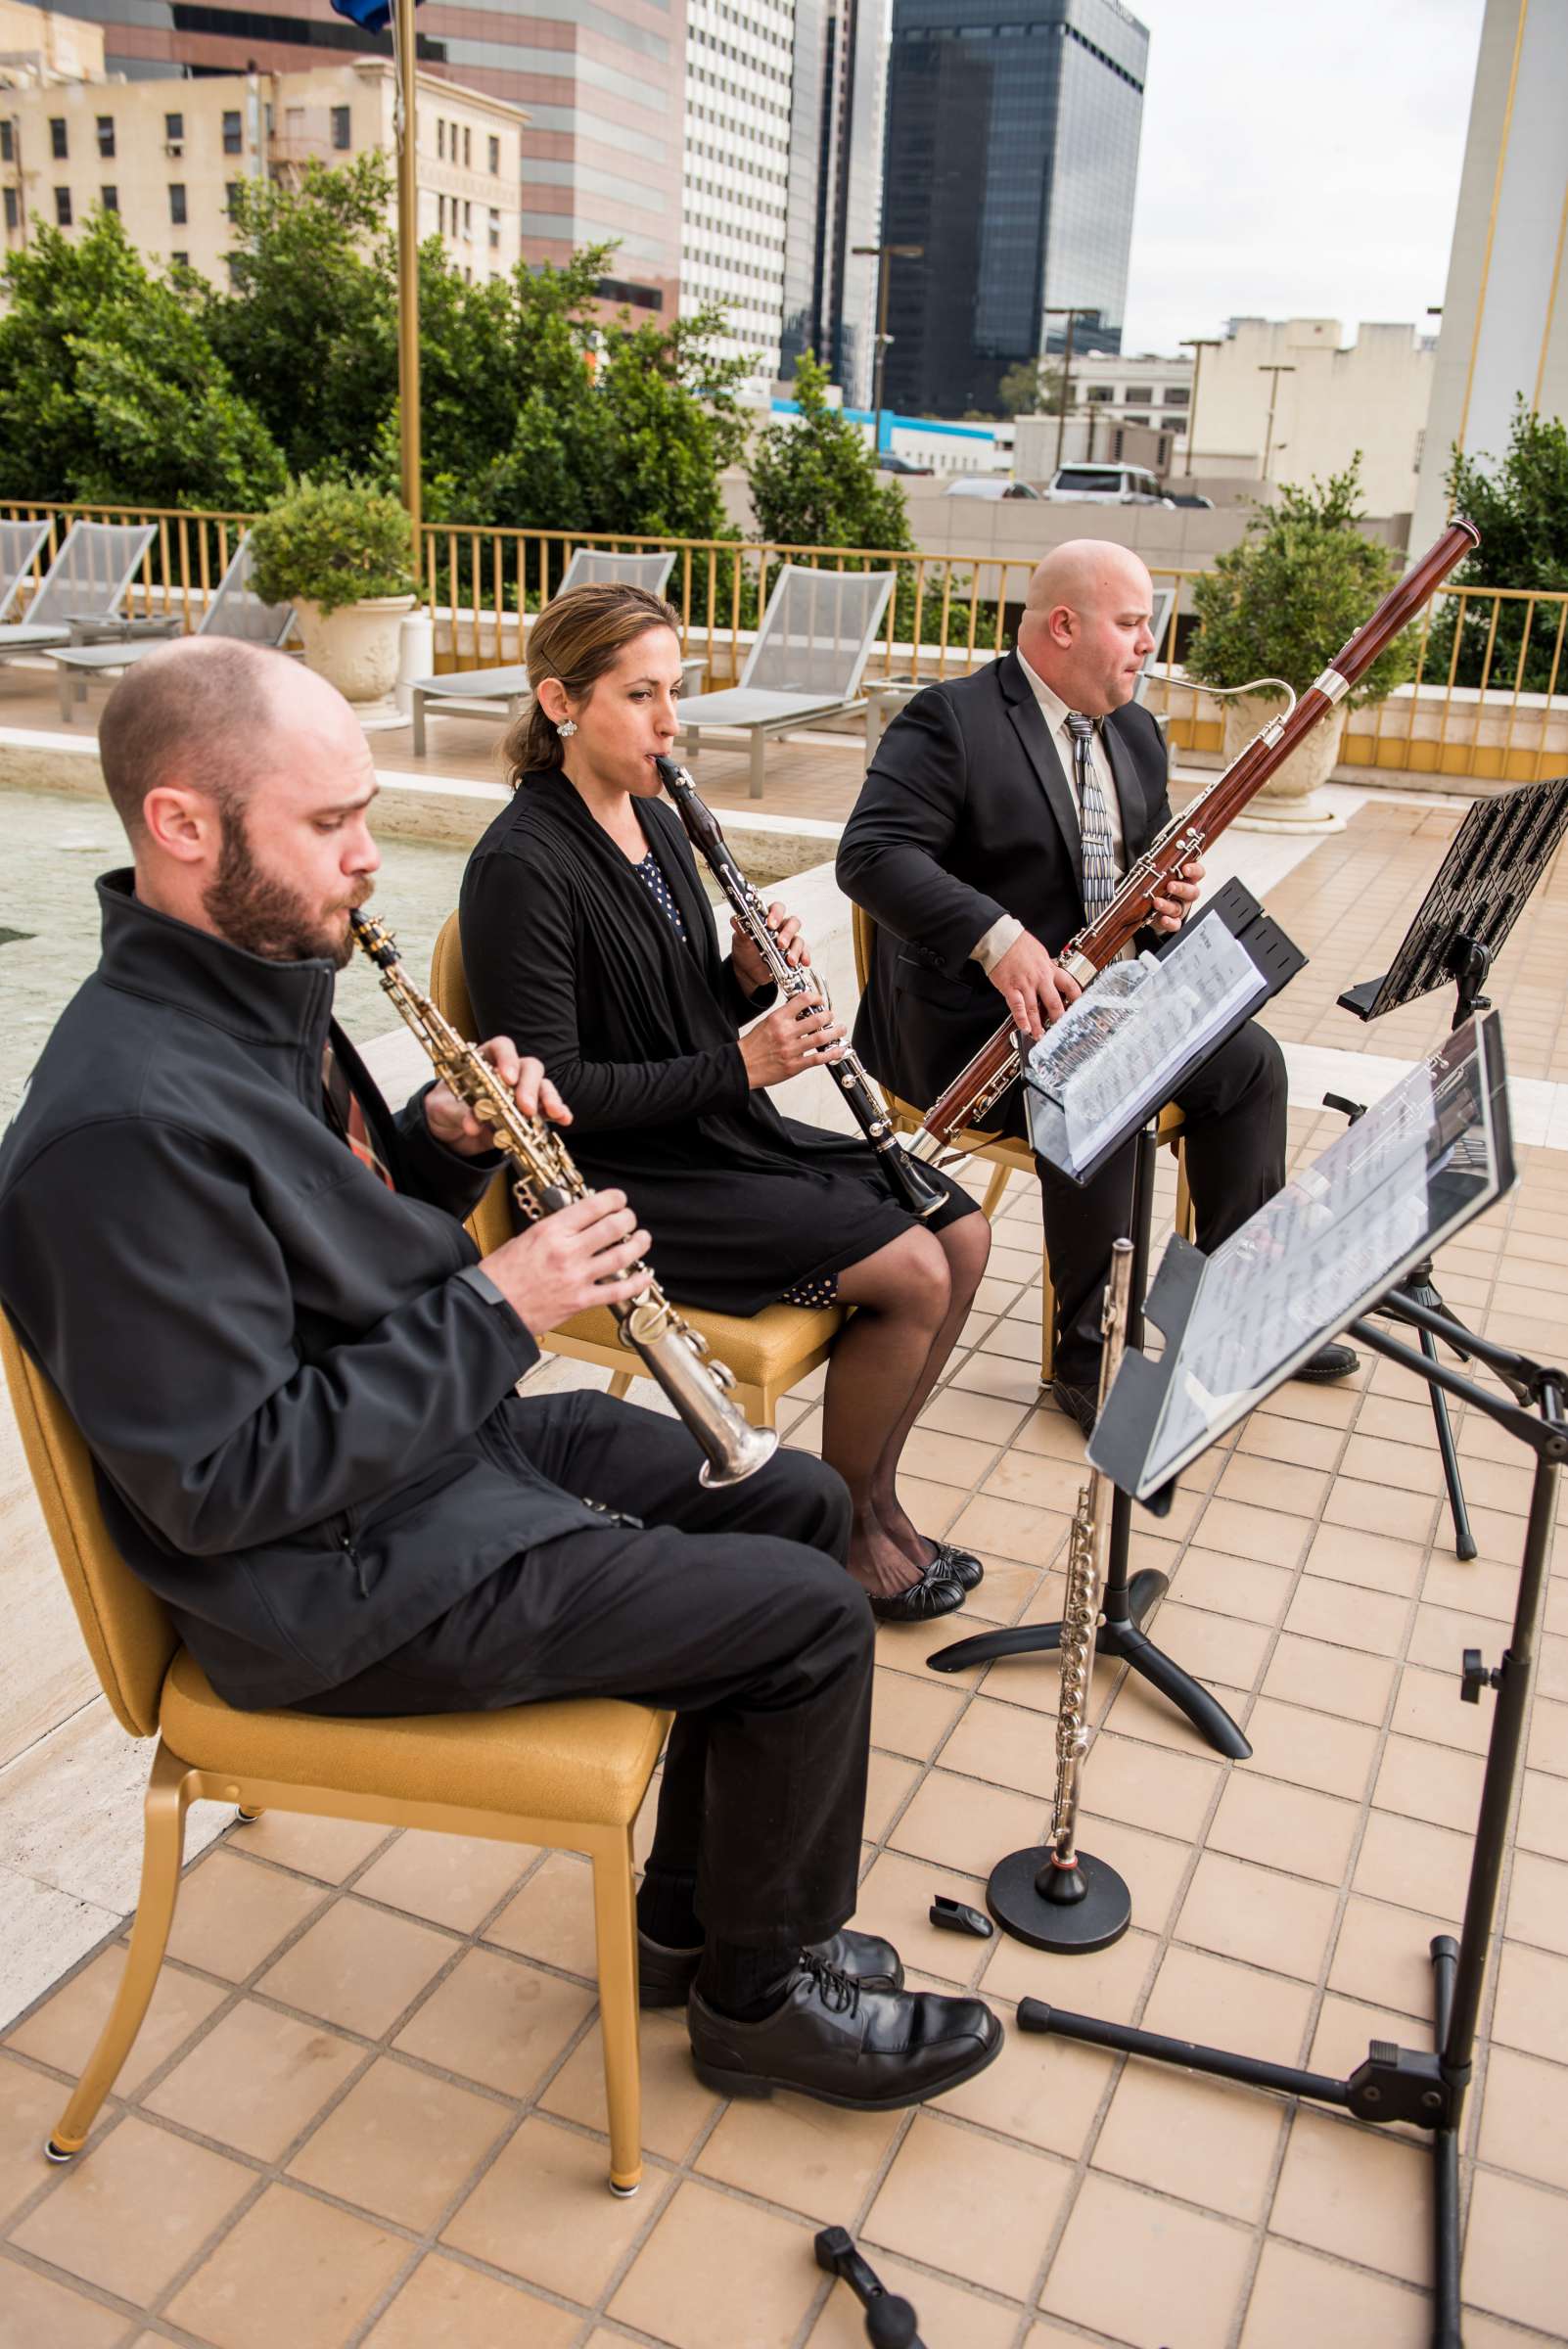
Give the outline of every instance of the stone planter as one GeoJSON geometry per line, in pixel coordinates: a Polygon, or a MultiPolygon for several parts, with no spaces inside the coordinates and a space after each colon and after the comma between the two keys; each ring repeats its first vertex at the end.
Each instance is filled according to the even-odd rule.
{"type": "Polygon", "coordinates": [[[293,598],[308,667],[334,686],[352,704],[380,702],[391,694],[397,678],[400,623],[415,605],[415,596],[369,598],[325,614],[315,601],[293,598]]]}
{"type": "MultiPolygon", "coordinates": [[[[1261,788],[1237,822],[1237,829],[1301,832],[1331,832],[1342,825],[1322,799],[1321,789],[1339,760],[1346,714],[1342,705],[1323,718],[1261,788]]],[[[1227,767],[1283,706],[1277,697],[1240,696],[1223,700],[1223,756],[1227,767]]]]}

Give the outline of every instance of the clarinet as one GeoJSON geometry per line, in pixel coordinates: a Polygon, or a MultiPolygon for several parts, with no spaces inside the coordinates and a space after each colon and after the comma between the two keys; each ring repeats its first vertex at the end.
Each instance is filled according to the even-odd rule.
{"type": "MultiPolygon", "coordinates": [[[[527,1115],[475,1046],[463,1038],[408,978],[391,933],[380,920],[351,909],[349,918],[354,940],[377,969],[382,987],[424,1047],[438,1077],[485,1128],[513,1169],[512,1193],[521,1211],[532,1222],[591,1193],[559,1138],[543,1118],[527,1115]]],[[[639,1356],[706,1454],[699,1481],[714,1488],[740,1482],[762,1466],[777,1448],[776,1431],[752,1427],[730,1397],[734,1376],[652,1281],[638,1298],[610,1306],[623,1343],[639,1356]]]]}
{"type": "MultiPolygon", "coordinates": [[[[1481,543],[1474,525],[1456,517],[1415,567],[1389,593],[1291,709],[1269,721],[1227,768],[1165,828],[1127,873],[1108,904],[1062,947],[1055,960],[1082,989],[1086,988],[1147,922],[1155,898],[1235,817],[1313,727],[1339,703],[1385,648],[1415,617],[1453,568],[1481,543]]],[[[1021,1059],[1011,1024],[1003,1024],[967,1063],[928,1113],[908,1151],[918,1161],[931,1161],[952,1145],[955,1134],[980,1123],[1021,1074],[1021,1059]]]]}
{"type": "MultiPolygon", "coordinates": [[[[728,901],[740,927],[758,950],[786,1001],[808,995],[828,1006],[827,987],[805,965],[792,965],[768,922],[763,904],[737,865],[715,818],[699,796],[688,771],[667,758],[657,758],[654,762],[695,850],[703,856],[728,901]]],[[[826,1065],[867,1141],[876,1153],[878,1168],[898,1203],[917,1218],[926,1219],[941,1209],[948,1195],[908,1156],[859,1059],[847,1044],[839,1061],[826,1065]]]]}

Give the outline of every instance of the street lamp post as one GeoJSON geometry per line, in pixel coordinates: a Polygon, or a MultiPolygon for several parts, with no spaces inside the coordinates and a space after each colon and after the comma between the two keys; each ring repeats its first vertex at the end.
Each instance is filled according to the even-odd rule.
{"type": "Polygon", "coordinates": [[[1293,365],[1285,364],[1261,365],[1257,371],[1270,374],[1271,379],[1262,474],[1263,481],[1267,484],[1271,454],[1278,376],[1282,373],[1296,371],[1293,365]]]}
{"type": "Polygon", "coordinates": [[[1055,461],[1055,470],[1059,471],[1063,461],[1065,427],[1071,399],[1071,371],[1075,324],[1080,312],[1077,307],[1046,306],[1042,311],[1042,318],[1063,317],[1067,320],[1064,336],[1063,377],[1059,402],[1058,427],[1055,461]]]}
{"type": "Polygon", "coordinates": [[[884,376],[886,352],[892,339],[887,326],[891,271],[887,265],[893,257],[920,258],[924,256],[924,246],[913,244],[885,243],[878,245],[858,245],[851,250],[856,255],[876,258],[878,266],[877,322],[874,358],[874,425],[873,457],[879,459],[881,451],[881,428],[884,400],[884,376]]]}
{"type": "Polygon", "coordinates": [[[1206,348],[1222,347],[1222,338],[1184,338],[1178,340],[1178,346],[1194,349],[1194,368],[1187,421],[1187,445],[1183,474],[1191,476],[1202,351],[1206,348]]]}
{"type": "Polygon", "coordinates": [[[395,0],[394,42],[397,81],[397,241],[399,434],[402,499],[409,516],[415,576],[421,574],[421,477],[419,291],[418,271],[415,0],[395,0]]]}

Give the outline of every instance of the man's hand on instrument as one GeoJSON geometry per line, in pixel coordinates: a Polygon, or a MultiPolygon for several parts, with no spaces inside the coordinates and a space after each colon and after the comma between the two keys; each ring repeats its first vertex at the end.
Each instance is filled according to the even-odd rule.
{"type": "Polygon", "coordinates": [[[1081,990],[1077,983],[1061,969],[1036,938],[1025,930],[989,972],[991,983],[1004,999],[1015,1028],[1038,1039],[1047,1025],[1053,1025],[1081,990]]]}
{"type": "MultiPolygon", "coordinates": [[[[492,1038],[481,1047],[482,1056],[512,1092],[518,1107],[529,1116],[541,1114],[554,1123],[570,1124],[572,1114],[536,1058],[523,1058],[510,1037],[492,1038]]],[[[441,1081],[425,1097],[426,1122],[433,1138],[460,1156],[480,1156],[495,1147],[491,1131],[441,1081]]]]}
{"type": "Polygon", "coordinates": [[[1181,927],[1198,897],[1205,870],[1201,857],[1192,854],[1182,865],[1179,878],[1174,878],[1162,884],[1159,893],[1152,899],[1151,926],[1164,933],[1173,933],[1181,927]]]}
{"type": "Polygon", "coordinates": [[[831,1011],[819,1001],[803,1004],[797,997],[779,1006],[752,1027],[739,1042],[751,1089],[767,1086],[797,1075],[804,1069],[836,1061],[843,1056],[845,1028],[834,1022],[831,1011]]]}
{"type": "Polygon", "coordinates": [[[537,1338],[581,1310],[630,1301],[645,1288],[652,1274],[647,1267],[630,1271],[649,1251],[650,1240],[619,1188],[593,1192],[541,1219],[483,1260],[483,1269],[495,1283],[529,1330],[537,1338]]]}
{"type": "MultiPolygon", "coordinates": [[[[748,992],[754,993],[769,983],[772,977],[759,950],[737,921],[732,918],[732,959],[738,977],[748,992]]],[[[808,950],[802,936],[799,918],[790,914],[782,902],[776,901],[767,907],[766,918],[791,965],[797,967],[809,961],[808,950]]]]}

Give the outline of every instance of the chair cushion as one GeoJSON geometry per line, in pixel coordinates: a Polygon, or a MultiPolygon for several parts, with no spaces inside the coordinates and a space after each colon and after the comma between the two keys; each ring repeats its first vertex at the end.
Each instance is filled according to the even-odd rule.
{"type": "Polygon", "coordinates": [[[239,1711],[221,1701],[189,1652],[181,1649],[169,1670],[162,1692],[161,1724],[166,1742],[183,1761],[208,1772],[401,1800],[464,1807],[565,1822],[622,1826],[635,1819],[671,1717],[640,1705],[601,1697],[554,1701],[488,1712],[370,1720],[332,1719],[291,1711],[239,1711]]]}
{"type": "MultiPolygon", "coordinates": [[[[762,1388],[774,1385],[807,1355],[828,1346],[845,1318],[841,1309],[809,1309],[776,1303],[748,1317],[682,1307],[682,1316],[706,1338],[714,1354],[728,1365],[743,1386],[762,1388]]],[[[590,1309],[564,1321],[555,1334],[623,1353],[618,1324],[608,1309],[590,1309]]]]}

